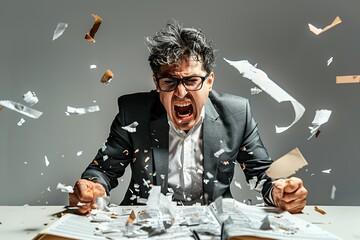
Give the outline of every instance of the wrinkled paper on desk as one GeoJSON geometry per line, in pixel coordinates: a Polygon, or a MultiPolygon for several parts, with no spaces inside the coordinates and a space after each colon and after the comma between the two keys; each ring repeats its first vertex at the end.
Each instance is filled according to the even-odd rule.
{"type": "Polygon", "coordinates": [[[295,113],[295,118],[293,122],[289,126],[285,127],[281,127],[275,126],[276,130],[276,133],[280,133],[285,131],[297,122],[303,115],[305,111],[305,107],[270,79],[268,77],[266,73],[252,65],[246,60],[236,61],[231,61],[224,58],[228,63],[236,68],[240,73],[244,77],[249,79],[257,85],[279,103],[286,101],[290,101],[294,109],[295,113]]]}

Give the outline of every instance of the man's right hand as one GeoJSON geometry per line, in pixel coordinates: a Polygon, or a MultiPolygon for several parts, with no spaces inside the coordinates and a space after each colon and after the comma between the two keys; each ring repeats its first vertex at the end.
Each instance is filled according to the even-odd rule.
{"type": "Polygon", "coordinates": [[[75,209],[75,213],[80,214],[86,214],[90,213],[91,209],[96,209],[96,198],[100,197],[104,197],[106,196],[106,192],[104,188],[101,184],[97,183],[87,180],[83,179],[79,179],[76,183],[74,187],[74,192],[69,194],[69,205],[73,207],[78,207],[78,209],[75,209]]]}

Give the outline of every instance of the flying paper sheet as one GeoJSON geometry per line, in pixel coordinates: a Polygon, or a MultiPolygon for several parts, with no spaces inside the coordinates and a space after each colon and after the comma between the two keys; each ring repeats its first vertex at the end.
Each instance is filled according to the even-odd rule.
{"type": "Polygon", "coordinates": [[[23,95],[23,100],[29,104],[31,106],[35,105],[39,100],[38,99],[35,93],[35,92],[28,91],[28,92],[23,95]]]}
{"type": "Polygon", "coordinates": [[[224,58],[228,63],[236,68],[244,77],[249,79],[257,85],[264,91],[267,93],[279,103],[286,101],[290,101],[294,108],[295,114],[295,118],[293,122],[289,126],[285,127],[281,127],[275,126],[276,130],[276,133],[280,133],[285,131],[298,121],[302,116],[305,111],[305,107],[301,104],[286,92],[279,86],[271,80],[268,77],[266,73],[250,64],[247,60],[235,61],[230,61],[224,58]]]}
{"type": "Polygon", "coordinates": [[[0,105],[1,105],[7,108],[25,115],[29,117],[34,118],[36,119],[40,117],[43,113],[39,111],[26,106],[16,102],[8,100],[0,100],[0,105]]]}
{"type": "Polygon", "coordinates": [[[327,26],[323,29],[319,28],[317,28],[311,24],[310,23],[308,24],[310,31],[317,35],[318,35],[328,30],[333,27],[342,22],[340,18],[340,17],[337,16],[331,24],[327,26]]]}
{"type": "Polygon", "coordinates": [[[64,32],[68,25],[69,24],[65,23],[60,22],[58,23],[53,35],[53,39],[52,39],[53,41],[60,37],[64,32]]]}
{"type": "Polygon", "coordinates": [[[95,43],[95,41],[94,37],[99,28],[99,27],[102,22],[102,18],[95,14],[92,14],[92,15],[94,18],[94,22],[93,26],[87,34],[86,32],[85,38],[87,41],[95,43]]]}
{"type": "Polygon", "coordinates": [[[95,105],[97,106],[92,106],[84,108],[76,108],[68,106],[67,107],[67,112],[65,112],[69,115],[82,115],[88,113],[97,112],[95,111],[100,111],[100,110],[99,106],[95,105]]]}
{"type": "Polygon", "coordinates": [[[286,178],[293,174],[297,171],[304,166],[308,164],[300,152],[298,148],[294,149],[278,159],[272,163],[266,172],[268,176],[275,179],[282,178],[286,178]]]}
{"type": "Polygon", "coordinates": [[[322,125],[328,121],[332,112],[331,110],[322,109],[320,110],[316,110],[316,114],[313,121],[312,122],[313,126],[309,127],[311,135],[308,139],[308,140],[314,136],[317,132],[321,125],[322,125]]]}
{"type": "Polygon", "coordinates": [[[360,75],[354,75],[352,76],[336,76],[336,82],[337,84],[350,83],[360,83],[360,75]]]}

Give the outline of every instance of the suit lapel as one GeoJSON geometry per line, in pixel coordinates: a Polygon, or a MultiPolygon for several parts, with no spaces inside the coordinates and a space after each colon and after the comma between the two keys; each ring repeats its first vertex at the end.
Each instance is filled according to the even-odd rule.
{"type": "Polygon", "coordinates": [[[166,113],[158,118],[150,122],[150,129],[154,163],[154,168],[156,172],[156,180],[155,184],[161,187],[163,195],[167,193],[168,183],[168,175],[169,153],[169,126],[167,120],[166,113]]]}
{"type": "Polygon", "coordinates": [[[214,190],[214,180],[216,179],[217,162],[215,156],[214,158],[214,153],[220,149],[220,141],[222,136],[218,120],[219,116],[210,99],[208,97],[205,107],[205,116],[203,128],[203,139],[204,145],[203,150],[204,158],[203,162],[204,172],[204,181],[203,186],[204,192],[208,196],[204,196],[205,204],[207,204],[209,200],[213,202],[214,190]],[[208,179],[206,173],[210,173],[216,178],[210,179],[208,179]]]}

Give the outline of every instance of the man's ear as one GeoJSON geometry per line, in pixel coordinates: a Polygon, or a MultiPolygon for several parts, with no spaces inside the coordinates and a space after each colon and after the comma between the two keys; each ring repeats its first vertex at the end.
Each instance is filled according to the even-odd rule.
{"type": "Polygon", "coordinates": [[[213,84],[214,80],[214,72],[211,72],[211,73],[206,81],[207,81],[207,86],[209,87],[209,91],[213,90],[212,89],[213,84]]]}
{"type": "Polygon", "coordinates": [[[158,87],[156,79],[154,75],[153,74],[152,78],[156,88],[156,91],[159,92],[160,90],[158,87]]]}

